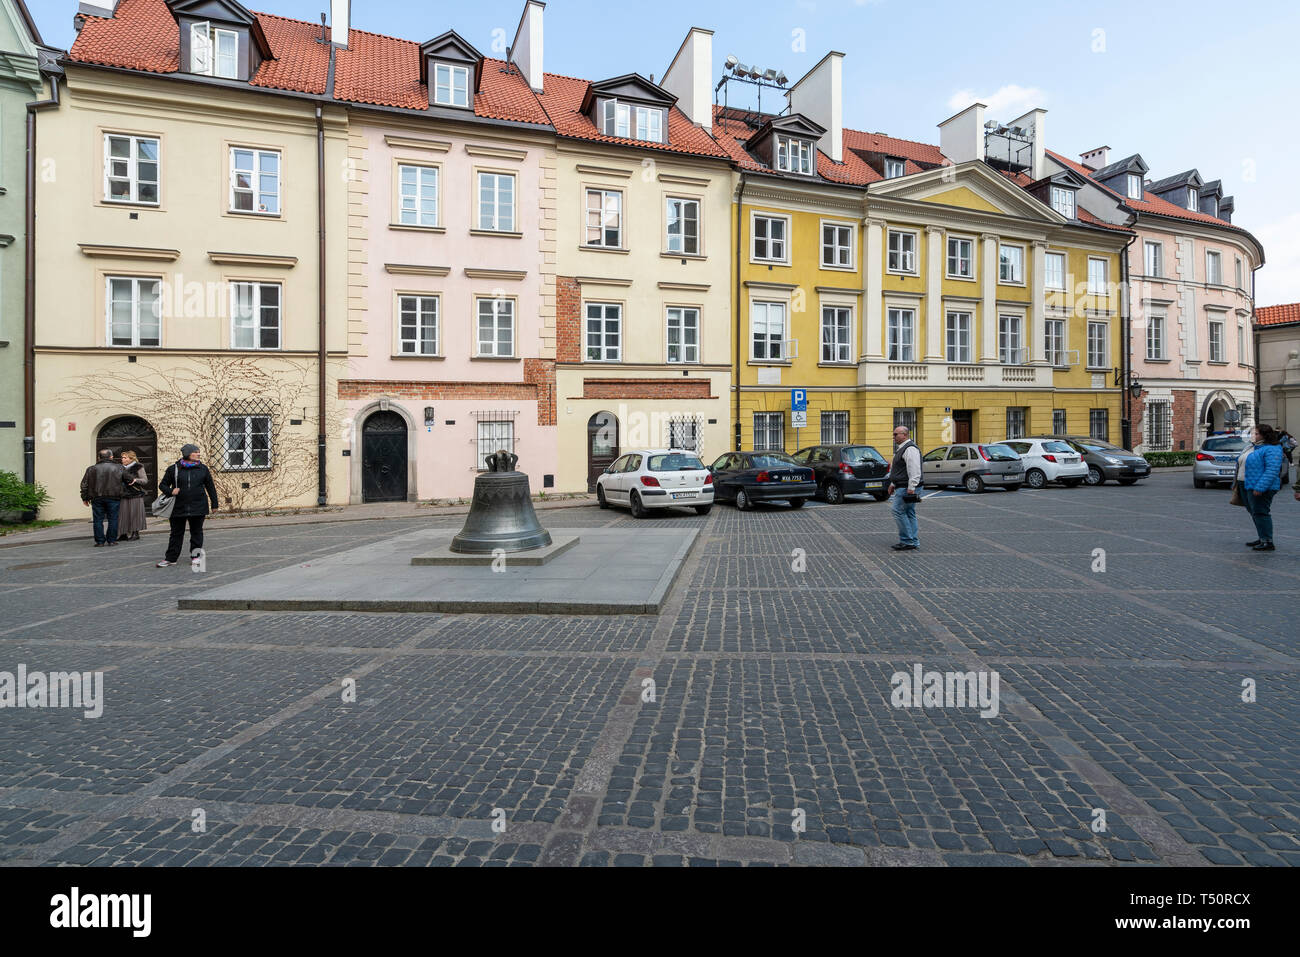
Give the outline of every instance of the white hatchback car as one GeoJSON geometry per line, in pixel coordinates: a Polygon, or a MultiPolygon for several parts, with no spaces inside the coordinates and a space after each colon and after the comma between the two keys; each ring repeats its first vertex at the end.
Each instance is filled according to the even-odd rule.
{"type": "Polygon", "coordinates": [[[1013,449],[1022,459],[1025,469],[1025,482],[1031,489],[1040,489],[1052,482],[1058,482],[1070,488],[1076,487],[1083,483],[1088,474],[1088,467],[1077,450],[1064,441],[1049,439],[1016,439],[1000,443],[1013,449]]]}
{"type": "Polygon", "coordinates": [[[616,505],[629,507],[633,516],[639,519],[647,517],[651,509],[679,507],[692,507],[700,515],[708,515],[714,503],[714,478],[695,452],[681,450],[635,450],[621,455],[597,480],[597,498],[601,509],[616,505]]]}

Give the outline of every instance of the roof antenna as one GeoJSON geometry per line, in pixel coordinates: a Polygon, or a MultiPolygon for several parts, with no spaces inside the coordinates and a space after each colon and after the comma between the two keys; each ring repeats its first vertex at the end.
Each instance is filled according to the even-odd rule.
{"type": "Polygon", "coordinates": [[[325,12],[320,13],[321,27],[322,27],[320,41],[322,44],[327,42],[327,31],[326,27],[327,17],[325,12]]]}

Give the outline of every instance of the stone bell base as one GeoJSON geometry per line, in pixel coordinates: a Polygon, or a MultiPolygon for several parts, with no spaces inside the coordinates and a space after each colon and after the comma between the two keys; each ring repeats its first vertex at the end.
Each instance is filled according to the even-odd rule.
{"type": "MultiPolygon", "coordinates": [[[[581,538],[576,535],[551,536],[551,545],[524,552],[504,554],[501,559],[505,565],[536,566],[546,565],[581,542],[581,538]]],[[[414,557],[410,560],[413,566],[492,566],[498,559],[490,554],[468,554],[453,552],[448,544],[427,554],[414,557]]]]}
{"type": "Polygon", "coordinates": [[[448,529],[424,529],[211,589],[199,588],[177,602],[181,610],[223,611],[342,612],[482,614],[623,615],[659,614],[697,538],[698,531],[664,522],[637,526],[633,547],[629,544],[629,530],[600,528],[552,529],[552,553],[539,565],[537,552],[507,555],[505,562],[493,568],[490,556],[456,556],[457,563],[415,562],[443,556],[455,532],[448,529]]]}

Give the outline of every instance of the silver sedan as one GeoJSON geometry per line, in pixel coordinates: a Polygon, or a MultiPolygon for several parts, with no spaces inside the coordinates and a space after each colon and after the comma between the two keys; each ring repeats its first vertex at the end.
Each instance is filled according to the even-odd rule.
{"type": "Polygon", "coordinates": [[[1231,484],[1237,475],[1239,457],[1249,446],[1248,440],[1236,435],[1207,437],[1196,454],[1193,473],[1193,483],[1196,488],[1203,489],[1208,485],[1231,484]]]}

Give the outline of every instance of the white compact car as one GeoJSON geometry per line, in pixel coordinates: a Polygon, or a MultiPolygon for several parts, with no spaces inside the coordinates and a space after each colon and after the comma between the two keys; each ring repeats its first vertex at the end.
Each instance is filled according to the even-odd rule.
{"type": "Polygon", "coordinates": [[[605,508],[615,505],[628,507],[636,519],[646,518],[651,509],[691,507],[700,515],[708,515],[714,502],[714,478],[695,452],[681,450],[636,450],[622,454],[597,480],[597,496],[600,507],[605,508]]]}
{"type": "Polygon", "coordinates": [[[1025,468],[1025,482],[1031,489],[1040,489],[1049,483],[1057,482],[1072,488],[1081,485],[1088,475],[1088,467],[1077,450],[1064,441],[1048,439],[1016,439],[1000,443],[1013,449],[1021,458],[1025,468]]]}

